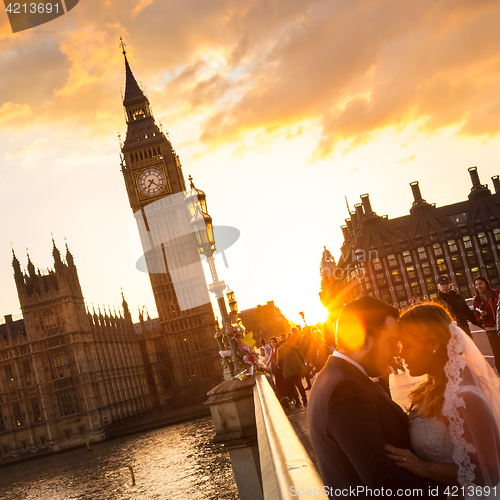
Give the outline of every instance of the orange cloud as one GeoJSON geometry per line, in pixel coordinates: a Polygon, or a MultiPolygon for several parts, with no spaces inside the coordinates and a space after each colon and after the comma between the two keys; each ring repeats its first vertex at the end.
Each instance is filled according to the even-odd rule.
{"type": "Polygon", "coordinates": [[[60,127],[85,127],[100,133],[124,125],[119,109],[119,88],[124,86],[123,60],[118,46],[120,34],[124,37],[133,71],[155,98],[152,102],[157,116],[166,115],[172,120],[200,122],[199,141],[210,149],[225,144],[243,145],[248,133],[282,131],[286,134],[307,123],[322,130],[315,157],[328,157],[340,144],[346,149],[373,140],[380,131],[389,128],[397,132],[412,124],[428,135],[452,125],[463,136],[491,137],[500,133],[497,117],[500,106],[500,40],[496,34],[500,18],[500,4],[495,0],[460,1],[410,0],[352,0],[348,2],[325,0],[247,0],[159,2],[148,0],[109,0],[104,3],[81,3],[76,10],[54,22],[54,34],[10,38],[7,48],[0,53],[0,105],[29,106],[32,114],[19,115],[28,126],[35,116],[38,123],[52,123],[60,127]]]}
{"type": "Polygon", "coordinates": [[[0,109],[0,128],[10,125],[24,118],[31,116],[31,107],[27,104],[18,104],[10,102],[5,102],[0,109]]]}

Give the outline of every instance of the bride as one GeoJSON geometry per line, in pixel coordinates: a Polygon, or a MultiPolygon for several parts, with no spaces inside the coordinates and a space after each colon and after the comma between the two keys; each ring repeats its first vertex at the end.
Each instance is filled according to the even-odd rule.
{"type": "Polygon", "coordinates": [[[401,330],[402,355],[412,376],[427,375],[427,380],[410,393],[410,437],[413,451],[385,445],[388,456],[399,466],[417,475],[447,484],[445,494],[454,497],[477,498],[491,498],[500,497],[500,381],[470,338],[461,330],[441,306],[433,304],[423,304],[407,311],[400,320],[401,330]]]}

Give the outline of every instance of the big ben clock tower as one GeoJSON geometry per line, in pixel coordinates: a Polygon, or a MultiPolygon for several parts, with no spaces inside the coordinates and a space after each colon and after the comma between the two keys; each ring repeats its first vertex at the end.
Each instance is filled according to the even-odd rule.
{"type": "Polygon", "coordinates": [[[156,124],[148,99],[137,83],[128,62],[123,42],[122,47],[125,60],[126,82],[123,103],[127,126],[126,138],[122,146],[122,169],[130,205],[137,221],[147,267],[162,329],[168,344],[174,386],[178,388],[177,394],[187,404],[200,401],[212,387],[222,381],[222,369],[214,338],[215,328],[214,316],[194,236],[190,229],[188,210],[183,201],[186,188],[180,161],[169,140],[156,124]]]}

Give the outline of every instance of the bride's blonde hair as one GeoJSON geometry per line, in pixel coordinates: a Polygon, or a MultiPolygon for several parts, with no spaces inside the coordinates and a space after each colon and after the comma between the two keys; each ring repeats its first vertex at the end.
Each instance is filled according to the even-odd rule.
{"type": "Polygon", "coordinates": [[[444,392],[448,381],[443,368],[448,360],[447,346],[451,337],[450,326],[452,319],[447,311],[441,306],[437,304],[422,304],[415,306],[404,313],[400,320],[401,331],[415,339],[425,342],[431,342],[438,344],[434,356],[436,371],[435,376],[427,375],[427,380],[415,388],[408,396],[411,403],[411,408],[418,404],[422,405],[424,414],[429,417],[436,417],[448,422],[441,412],[444,401],[444,392]]]}

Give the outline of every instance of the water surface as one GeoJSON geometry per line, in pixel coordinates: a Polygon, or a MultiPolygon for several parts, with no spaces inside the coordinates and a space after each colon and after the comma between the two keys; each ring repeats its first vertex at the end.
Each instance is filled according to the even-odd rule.
{"type": "Polygon", "coordinates": [[[100,444],[92,445],[93,452],[80,449],[6,467],[0,468],[0,499],[11,500],[150,500],[164,500],[186,498],[192,499],[235,500],[239,499],[228,453],[221,445],[212,445],[211,440],[215,433],[211,419],[207,417],[193,421],[116,439],[100,444]],[[137,484],[132,485],[129,464],[133,467],[137,484]]]}

